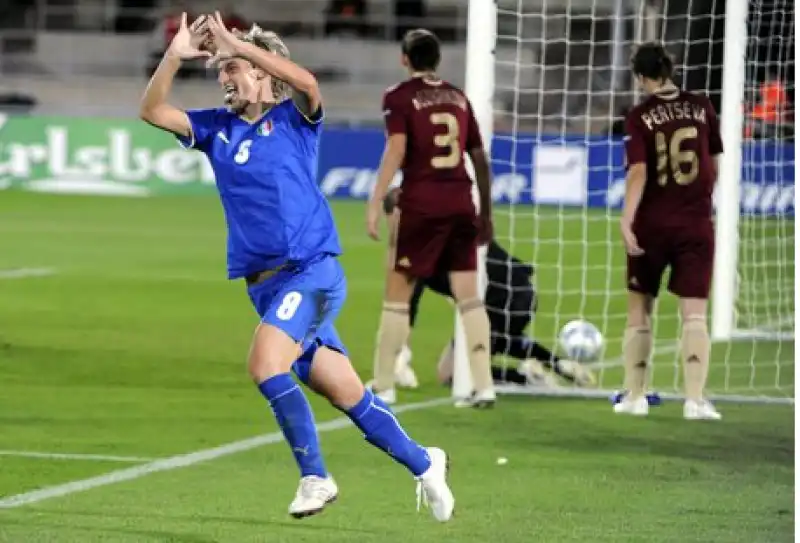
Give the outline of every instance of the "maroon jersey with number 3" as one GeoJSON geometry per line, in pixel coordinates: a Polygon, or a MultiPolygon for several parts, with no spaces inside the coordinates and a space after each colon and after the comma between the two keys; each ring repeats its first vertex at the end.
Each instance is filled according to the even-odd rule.
{"type": "Polygon", "coordinates": [[[397,228],[393,268],[417,278],[426,278],[438,273],[454,271],[473,271],[477,269],[476,253],[478,234],[476,211],[472,198],[472,181],[465,168],[465,151],[483,147],[481,136],[469,102],[461,90],[444,81],[414,77],[391,88],[384,94],[383,105],[387,134],[405,134],[407,143],[404,162],[402,189],[398,203],[400,214],[397,228]]]}
{"type": "Polygon", "coordinates": [[[399,205],[402,210],[428,216],[444,216],[475,212],[471,191],[472,181],[465,168],[464,152],[482,146],[481,136],[469,101],[460,89],[444,81],[414,77],[387,90],[383,99],[383,111],[388,135],[403,133],[408,137],[403,167],[403,182],[399,205]]]}
{"type": "Polygon", "coordinates": [[[644,163],[646,167],[646,181],[643,195],[634,220],[633,231],[644,254],[633,257],[628,255],[627,280],[629,289],[654,296],[658,294],[664,270],[670,268],[669,290],[683,298],[707,298],[712,277],[714,249],[714,231],[712,219],[712,196],[717,174],[714,160],[723,150],[716,113],[707,97],[672,89],[652,96],[631,110],[626,119],[626,159],[628,164],[644,163]]]}

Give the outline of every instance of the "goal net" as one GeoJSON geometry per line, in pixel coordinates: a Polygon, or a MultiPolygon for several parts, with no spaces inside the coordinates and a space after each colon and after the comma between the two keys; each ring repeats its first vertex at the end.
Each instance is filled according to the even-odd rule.
{"type": "MultiPolygon", "coordinates": [[[[594,364],[597,388],[578,388],[561,379],[556,387],[502,386],[501,392],[605,395],[622,384],[621,340],[626,320],[625,259],[617,222],[624,194],[622,120],[625,110],[640,99],[629,71],[629,57],[636,43],[661,40],[676,60],[679,86],[709,95],[721,117],[726,153],[722,170],[728,181],[716,191],[718,237],[711,324],[714,337],[709,386],[714,396],[741,400],[786,401],[794,395],[794,0],[630,0],[498,0],[496,33],[472,21],[484,1],[471,1],[466,85],[479,116],[484,107],[491,108],[496,240],[513,255],[534,265],[538,308],[528,331],[530,336],[556,352],[559,329],[570,320],[583,317],[602,330],[606,343],[601,360],[594,364]],[[491,107],[485,99],[487,91],[474,72],[492,70],[491,107]],[[495,68],[484,68],[488,58],[495,68]]],[[[663,294],[656,306],[653,389],[667,396],[682,392],[682,364],[678,354],[680,327],[676,299],[663,294]]],[[[494,358],[506,368],[516,367],[516,359],[494,358]]]]}

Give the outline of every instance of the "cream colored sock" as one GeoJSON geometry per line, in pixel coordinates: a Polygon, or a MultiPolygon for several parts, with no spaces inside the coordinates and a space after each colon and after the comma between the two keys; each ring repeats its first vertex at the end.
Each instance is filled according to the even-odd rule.
{"type": "Polygon", "coordinates": [[[493,389],[493,383],[491,371],[491,347],[490,324],[483,302],[478,299],[463,301],[458,305],[464,328],[474,389],[478,392],[493,389]]]}
{"type": "Polygon", "coordinates": [[[410,334],[409,309],[409,303],[384,302],[381,316],[374,361],[374,382],[373,386],[376,391],[384,391],[394,387],[394,370],[396,357],[406,343],[410,334]]]}
{"type": "Polygon", "coordinates": [[[709,368],[710,342],[706,321],[703,316],[690,316],[683,322],[681,341],[681,353],[684,365],[685,394],[687,399],[694,400],[702,400],[709,368]]]}
{"type": "Polygon", "coordinates": [[[648,385],[651,365],[650,360],[652,348],[652,333],[648,327],[627,327],[624,332],[623,341],[623,353],[625,373],[624,382],[624,387],[631,397],[635,398],[644,395],[648,385]]]}

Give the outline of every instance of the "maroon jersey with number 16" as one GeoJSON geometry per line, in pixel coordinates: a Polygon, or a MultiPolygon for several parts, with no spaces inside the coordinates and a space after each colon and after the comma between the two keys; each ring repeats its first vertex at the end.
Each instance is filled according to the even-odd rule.
{"type": "Polygon", "coordinates": [[[723,151],[716,112],[707,97],[673,89],[652,95],[629,112],[626,119],[626,152],[628,164],[647,163],[647,176],[644,194],[637,212],[636,222],[659,223],[664,226],[710,220],[712,212],[712,195],[716,177],[716,168],[712,159],[723,151]]]}
{"type": "Polygon", "coordinates": [[[393,267],[416,278],[426,278],[438,273],[477,270],[476,254],[478,235],[478,222],[472,196],[472,181],[465,168],[465,152],[482,146],[481,136],[469,101],[461,90],[444,81],[414,77],[391,88],[384,95],[383,106],[387,135],[405,134],[407,143],[404,161],[402,189],[398,203],[401,215],[398,222],[393,267]]]}
{"type": "Polygon", "coordinates": [[[645,163],[646,179],[643,195],[634,220],[633,231],[644,254],[628,258],[627,281],[629,290],[657,296],[665,269],[670,268],[669,290],[681,298],[708,298],[713,268],[714,246],[714,231],[712,219],[712,196],[717,174],[714,158],[723,151],[717,116],[707,97],[680,91],[673,88],[653,95],[631,110],[626,119],[626,158],[628,164],[645,163]]]}
{"type": "Polygon", "coordinates": [[[403,170],[403,183],[399,206],[404,212],[412,212],[428,216],[444,216],[475,212],[471,194],[472,182],[466,171],[464,152],[482,146],[481,136],[469,101],[461,90],[445,81],[414,77],[387,90],[383,99],[383,111],[388,135],[403,133],[407,135],[407,146],[403,170]]]}

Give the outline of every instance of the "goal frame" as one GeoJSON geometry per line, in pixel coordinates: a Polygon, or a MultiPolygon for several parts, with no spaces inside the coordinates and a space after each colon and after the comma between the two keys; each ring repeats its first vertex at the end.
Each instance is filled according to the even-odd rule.
{"type": "MultiPolygon", "coordinates": [[[[743,131],[744,123],[742,112],[745,90],[745,77],[748,30],[749,0],[738,2],[728,2],[725,10],[722,84],[721,133],[726,149],[720,159],[718,181],[715,192],[716,216],[716,248],[714,260],[715,275],[711,295],[711,337],[714,342],[757,337],[736,329],[737,266],[738,260],[743,131]]],[[[487,152],[491,156],[491,141],[493,137],[495,52],[497,40],[497,18],[498,8],[496,0],[469,0],[467,28],[465,92],[469,98],[479,126],[487,152]]],[[[472,392],[472,382],[464,332],[459,313],[455,310],[455,344],[452,395],[455,400],[467,398],[472,392]]],[[[502,385],[497,387],[498,393],[535,394],[551,396],[577,396],[591,398],[607,398],[614,392],[610,390],[586,390],[574,388],[552,389],[536,389],[502,385]]],[[[719,395],[711,399],[726,401],[794,404],[794,398],[734,395],[719,395]]],[[[485,249],[478,249],[478,291],[484,294],[487,282],[485,275],[485,249]]],[[[615,0],[615,13],[621,13],[626,0],[615,0]]],[[[663,399],[681,399],[680,394],[662,394],[663,399]]],[[[641,20],[634,37],[641,42],[641,20]]]]}

